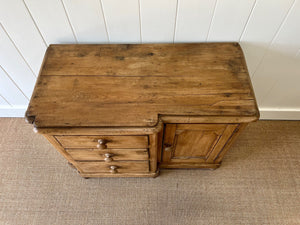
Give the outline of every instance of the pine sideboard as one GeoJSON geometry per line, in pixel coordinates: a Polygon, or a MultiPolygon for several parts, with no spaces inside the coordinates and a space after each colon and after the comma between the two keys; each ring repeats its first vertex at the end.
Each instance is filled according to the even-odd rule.
{"type": "Polygon", "coordinates": [[[219,167],[225,154],[240,133],[248,123],[255,121],[260,117],[243,53],[238,43],[194,43],[192,44],[149,44],[49,45],[25,116],[28,123],[32,123],[36,132],[42,134],[60,152],[82,177],[157,177],[160,168],[202,168],[215,169],[219,167]]]}

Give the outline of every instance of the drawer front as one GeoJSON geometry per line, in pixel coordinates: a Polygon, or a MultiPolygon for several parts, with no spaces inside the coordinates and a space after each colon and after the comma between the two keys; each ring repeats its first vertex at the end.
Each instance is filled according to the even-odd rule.
{"type": "Polygon", "coordinates": [[[117,174],[121,173],[144,172],[149,172],[149,161],[132,161],[130,162],[109,162],[111,163],[103,162],[77,162],[78,167],[85,173],[106,173],[117,174]]]}
{"type": "Polygon", "coordinates": [[[130,160],[148,160],[149,158],[148,150],[146,149],[106,149],[102,150],[96,149],[66,149],[67,152],[74,160],[79,161],[98,161],[96,160],[109,161],[130,160]]]}
{"type": "Polygon", "coordinates": [[[109,148],[107,149],[125,148],[123,149],[130,148],[148,148],[148,136],[83,136],[79,135],[77,136],[73,135],[75,136],[55,136],[55,137],[60,144],[65,148],[99,148],[104,149],[109,148]]]}

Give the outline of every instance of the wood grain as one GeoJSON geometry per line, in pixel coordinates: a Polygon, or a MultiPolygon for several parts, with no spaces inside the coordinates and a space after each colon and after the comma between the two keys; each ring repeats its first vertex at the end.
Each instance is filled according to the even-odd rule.
{"type": "Polygon", "coordinates": [[[54,137],[57,139],[60,144],[66,148],[96,148],[98,143],[98,140],[102,139],[106,141],[106,145],[108,149],[113,148],[148,148],[148,137],[146,136],[102,136],[104,135],[98,136],[80,136],[82,135],[75,136],[60,136],[58,135],[54,137]]]}
{"type": "Polygon", "coordinates": [[[85,172],[79,173],[80,176],[85,178],[98,177],[108,177],[121,178],[128,177],[149,177],[154,178],[158,176],[159,175],[159,171],[155,171],[157,172],[126,172],[111,174],[112,173],[95,172],[85,172]]]}
{"type": "Polygon", "coordinates": [[[36,87],[29,106],[26,115],[38,127],[86,127],[155,126],[158,122],[160,116],[168,115],[185,116],[198,116],[239,117],[241,121],[258,118],[258,111],[243,54],[239,45],[235,43],[212,43],[210,44],[160,44],[130,45],[51,45],[48,49],[46,59],[37,82],[36,87]]]}
{"type": "Polygon", "coordinates": [[[156,133],[161,131],[162,129],[163,124],[160,120],[156,127],[116,127],[118,128],[110,127],[88,127],[82,128],[72,127],[56,128],[50,127],[38,128],[34,128],[34,131],[40,134],[55,135],[114,135],[112,136],[117,135],[117,136],[121,135],[146,135],[156,133]]]}
{"type": "Polygon", "coordinates": [[[215,71],[228,72],[237,76],[246,72],[243,55],[238,43],[196,43],[194,44],[128,44],[86,45],[49,45],[49,56],[47,62],[43,68],[42,75],[101,75],[124,76],[155,76],[155,75],[172,77],[170,76],[183,75],[187,76],[194,75],[199,76],[204,72],[215,71]]]}
{"type": "Polygon", "coordinates": [[[241,123],[234,131],[232,135],[231,136],[227,141],[227,142],[224,147],[218,154],[219,155],[215,155],[214,162],[219,163],[221,163],[223,158],[226,153],[230,148],[235,141],[244,129],[247,127],[248,123],[241,123]]]}
{"type": "Polygon", "coordinates": [[[225,146],[235,130],[239,126],[235,124],[170,124],[166,124],[162,163],[166,164],[170,163],[175,165],[176,163],[181,164],[187,163],[191,163],[190,168],[194,165],[197,169],[200,163],[214,163],[215,159],[225,146]]]}
{"type": "Polygon", "coordinates": [[[77,162],[78,167],[84,172],[82,173],[90,173],[88,172],[96,173],[100,173],[98,172],[105,173],[110,173],[110,166],[117,166],[118,173],[138,172],[149,172],[149,161],[134,161],[132,162],[128,161],[126,162],[113,162],[109,163],[105,162],[77,162]]]}
{"type": "Polygon", "coordinates": [[[45,136],[54,146],[74,167],[82,177],[156,177],[159,172],[157,168],[157,150],[162,145],[158,143],[158,137],[162,142],[162,124],[161,122],[154,128],[82,128],[42,128],[38,131],[45,136]],[[94,171],[91,170],[85,171],[80,167],[81,163],[86,167],[90,168],[88,162],[92,168],[96,161],[108,163],[107,166],[121,162],[122,169],[117,173],[112,174],[107,167],[99,166],[101,167],[96,166],[94,171]],[[107,142],[107,149],[99,149],[95,147],[99,138],[104,138],[112,142],[107,142]],[[106,162],[105,160],[105,153],[111,153],[112,162],[106,162]],[[140,163],[147,162],[147,170],[145,173],[145,166],[140,165],[140,163]],[[122,148],[111,148],[116,146],[122,148]],[[128,166],[132,163],[132,168],[128,166]],[[131,146],[135,148],[127,148],[131,146]],[[141,150],[138,146],[142,146],[141,150]],[[135,166],[137,162],[139,165],[135,166]]]}
{"type": "Polygon", "coordinates": [[[159,164],[159,168],[177,169],[179,168],[192,169],[196,168],[201,169],[214,169],[212,170],[219,168],[221,164],[219,163],[210,163],[200,162],[196,163],[188,162],[178,162],[174,163],[170,162],[162,162],[159,164]]]}
{"type": "Polygon", "coordinates": [[[212,43],[208,44],[175,44],[117,45],[53,45],[48,48],[26,115],[28,122],[33,123],[37,132],[43,134],[74,167],[84,177],[127,177],[132,176],[153,177],[158,174],[158,162],[160,168],[208,168],[213,169],[218,168],[225,153],[246,124],[259,118],[259,114],[243,54],[239,45],[235,43],[212,43]]]}
{"type": "Polygon", "coordinates": [[[107,149],[103,150],[95,149],[66,149],[66,151],[74,160],[81,161],[95,161],[99,160],[103,161],[106,157],[105,154],[108,153],[112,154],[112,161],[129,160],[148,160],[149,158],[149,154],[147,149],[107,149]]]}

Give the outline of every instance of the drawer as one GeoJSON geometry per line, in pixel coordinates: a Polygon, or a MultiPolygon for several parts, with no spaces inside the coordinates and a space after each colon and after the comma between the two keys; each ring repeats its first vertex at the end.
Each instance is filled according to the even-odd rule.
{"type": "Polygon", "coordinates": [[[60,144],[65,148],[97,148],[104,149],[109,148],[107,149],[116,148],[148,148],[148,136],[93,136],[83,136],[79,135],[77,136],[73,135],[67,136],[58,136],[60,135],[56,136],[55,137],[60,144]]]}
{"type": "Polygon", "coordinates": [[[111,174],[117,173],[121,173],[142,172],[149,172],[149,161],[133,161],[129,162],[81,162],[77,162],[77,166],[85,173],[113,173],[111,174]]]}
{"type": "Polygon", "coordinates": [[[98,149],[66,149],[66,150],[73,159],[77,161],[96,161],[98,160],[113,161],[126,160],[124,161],[131,160],[148,160],[149,158],[148,150],[146,149],[106,149],[102,150],[98,149]]]}

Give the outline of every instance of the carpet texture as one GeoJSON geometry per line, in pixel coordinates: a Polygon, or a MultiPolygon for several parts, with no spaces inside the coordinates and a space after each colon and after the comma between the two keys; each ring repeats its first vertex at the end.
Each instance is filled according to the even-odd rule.
{"type": "Polygon", "coordinates": [[[222,166],[218,169],[213,171],[205,170],[162,170],[160,176],[156,178],[103,178],[83,179],[71,168],[67,164],[65,159],[40,135],[34,134],[31,126],[25,123],[24,119],[6,118],[0,118],[0,225],[7,225],[52,225],[57,224],[65,225],[69,224],[80,225],[98,224],[159,225],[177,225],[189,224],[193,225],[242,224],[276,224],[281,225],[300,224],[300,121],[259,121],[248,126],[224,158],[222,166]]]}

